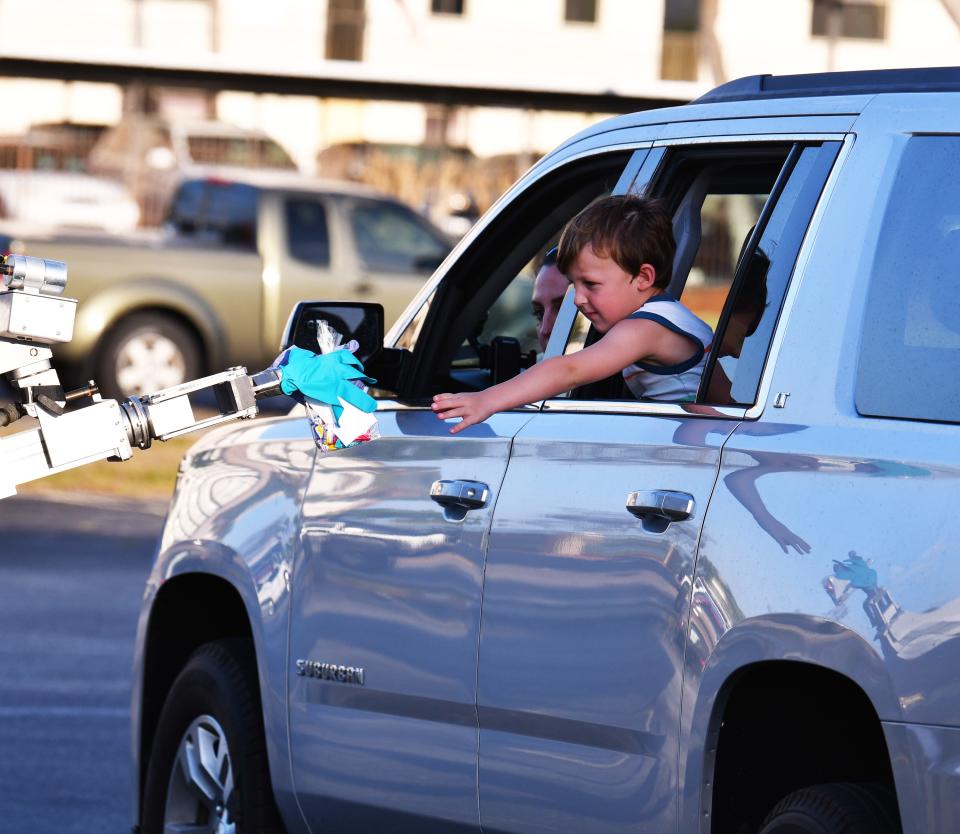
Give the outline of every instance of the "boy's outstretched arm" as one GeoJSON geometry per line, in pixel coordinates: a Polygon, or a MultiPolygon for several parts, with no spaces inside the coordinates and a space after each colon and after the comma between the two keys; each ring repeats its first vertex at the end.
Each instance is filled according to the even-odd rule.
{"type": "Polygon", "coordinates": [[[604,378],[618,372],[648,352],[643,336],[651,323],[641,320],[625,320],[617,324],[595,344],[576,353],[545,360],[509,380],[482,391],[454,394],[440,394],[433,397],[432,409],[440,419],[461,418],[461,422],[451,428],[451,433],[456,433],[485,420],[494,413],[552,397],[578,386],[604,378]]]}

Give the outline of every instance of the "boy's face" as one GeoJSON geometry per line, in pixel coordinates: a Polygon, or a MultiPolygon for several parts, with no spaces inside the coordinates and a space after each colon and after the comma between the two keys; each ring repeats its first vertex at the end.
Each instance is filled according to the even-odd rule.
{"type": "Polygon", "coordinates": [[[655,275],[652,267],[644,263],[640,276],[632,276],[610,258],[599,255],[588,245],[578,255],[570,268],[568,277],[575,289],[575,304],[600,333],[605,333],[615,324],[631,314],[656,292],[652,285],[655,275]]]}

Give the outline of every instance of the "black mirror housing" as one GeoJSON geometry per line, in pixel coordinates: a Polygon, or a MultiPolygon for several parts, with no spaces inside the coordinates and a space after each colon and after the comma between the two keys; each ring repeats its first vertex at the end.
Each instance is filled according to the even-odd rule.
{"type": "Polygon", "coordinates": [[[384,333],[384,313],[382,305],[377,303],[355,302],[302,301],[295,305],[288,320],[282,339],[281,350],[296,346],[317,353],[321,352],[317,341],[317,321],[324,320],[343,336],[343,345],[354,339],[361,345],[355,354],[364,363],[382,348],[384,333]]]}

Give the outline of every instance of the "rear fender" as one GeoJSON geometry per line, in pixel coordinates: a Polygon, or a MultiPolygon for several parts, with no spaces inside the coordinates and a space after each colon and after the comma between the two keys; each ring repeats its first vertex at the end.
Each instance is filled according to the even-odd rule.
{"type": "MultiPolygon", "coordinates": [[[[864,692],[882,721],[898,721],[901,716],[901,709],[888,673],[878,652],[857,633],[833,621],[805,615],[777,614],[742,620],[723,634],[700,673],[688,666],[685,670],[684,699],[681,723],[680,830],[709,831],[709,824],[702,815],[702,809],[710,806],[704,800],[711,789],[718,736],[728,697],[740,672],[755,664],[790,661],[817,666],[845,677],[864,692]]],[[[811,703],[811,709],[828,709],[830,705],[811,703]]]]}

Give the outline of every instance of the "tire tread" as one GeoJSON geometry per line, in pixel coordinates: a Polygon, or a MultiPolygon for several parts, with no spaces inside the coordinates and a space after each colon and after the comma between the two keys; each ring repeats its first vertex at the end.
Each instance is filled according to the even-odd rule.
{"type": "Polygon", "coordinates": [[[797,823],[802,817],[818,827],[810,827],[810,831],[825,834],[900,834],[899,816],[895,799],[891,791],[882,784],[852,783],[830,783],[802,788],[781,799],[768,814],[760,830],[760,834],[776,834],[778,827],[788,820],[797,823]]]}

